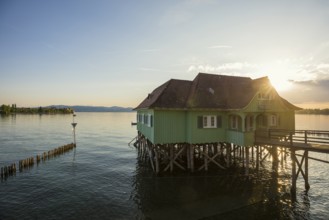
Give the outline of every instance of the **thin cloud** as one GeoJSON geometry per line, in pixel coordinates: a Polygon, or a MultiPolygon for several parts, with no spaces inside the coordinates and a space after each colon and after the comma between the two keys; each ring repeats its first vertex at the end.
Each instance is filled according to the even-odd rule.
{"type": "Polygon", "coordinates": [[[209,46],[208,49],[231,49],[232,47],[233,46],[225,45],[212,45],[214,46],[209,46]]]}
{"type": "Polygon", "coordinates": [[[231,73],[244,75],[251,72],[256,72],[256,71],[259,67],[258,65],[249,63],[247,62],[235,62],[233,63],[227,63],[215,66],[207,64],[203,65],[190,65],[188,68],[187,72],[193,72],[197,71],[202,72],[211,72],[226,73],[230,74],[231,73]]]}

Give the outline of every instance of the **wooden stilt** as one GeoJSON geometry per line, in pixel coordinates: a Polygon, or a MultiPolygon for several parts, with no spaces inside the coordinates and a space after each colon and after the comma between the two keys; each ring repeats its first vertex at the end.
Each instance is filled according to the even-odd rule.
{"type": "Polygon", "coordinates": [[[259,164],[260,152],[259,153],[260,149],[260,147],[258,144],[256,147],[256,167],[257,171],[259,168],[259,164]]]}
{"type": "Polygon", "coordinates": [[[293,149],[291,149],[291,153],[292,169],[292,183],[291,192],[294,197],[296,196],[296,182],[297,178],[296,171],[296,159],[295,150],[293,149]]]}
{"type": "Polygon", "coordinates": [[[205,171],[208,171],[208,156],[209,158],[208,153],[208,147],[209,146],[205,145],[203,146],[204,156],[205,171]]]}
{"type": "Polygon", "coordinates": [[[272,159],[273,157],[272,165],[272,169],[276,171],[277,171],[278,167],[278,151],[276,146],[272,146],[272,150],[271,148],[272,154],[272,159]]]}
{"type": "Polygon", "coordinates": [[[170,150],[169,148],[170,152],[170,155],[169,153],[170,157],[170,163],[169,161],[170,168],[170,172],[174,171],[173,170],[173,166],[174,156],[174,148],[173,144],[170,144],[169,146],[170,150]]]}
{"type": "Polygon", "coordinates": [[[189,145],[190,151],[190,166],[191,172],[194,172],[194,145],[190,144],[192,145],[189,145]]]}
{"type": "Polygon", "coordinates": [[[311,188],[310,187],[308,179],[308,150],[306,150],[304,154],[305,156],[305,169],[304,167],[305,171],[305,175],[304,180],[305,178],[305,188],[307,191],[311,188]]]}
{"type": "Polygon", "coordinates": [[[241,154],[242,154],[242,167],[245,167],[245,149],[246,147],[239,146],[241,154]]]}
{"type": "Polygon", "coordinates": [[[186,144],[186,153],[187,165],[187,169],[189,169],[190,171],[191,167],[191,157],[190,150],[190,146],[186,144]]]}
{"type": "Polygon", "coordinates": [[[245,147],[245,149],[246,153],[245,151],[246,157],[246,168],[245,172],[247,172],[244,174],[249,175],[249,147],[245,147]]]}
{"type": "Polygon", "coordinates": [[[157,152],[158,146],[155,145],[154,149],[155,163],[155,170],[156,174],[158,174],[160,170],[159,169],[159,165],[158,150],[157,152]]]}
{"type": "Polygon", "coordinates": [[[226,144],[226,166],[229,167],[230,167],[230,163],[231,151],[231,144],[226,144]]]}

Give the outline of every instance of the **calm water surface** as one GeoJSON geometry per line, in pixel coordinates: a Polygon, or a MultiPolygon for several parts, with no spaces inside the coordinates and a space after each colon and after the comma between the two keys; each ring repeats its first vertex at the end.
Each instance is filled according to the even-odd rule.
{"type": "MultiPolygon", "coordinates": [[[[136,135],[136,128],[129,124],[136,119],[135,113],[78,113],[76,118],[77,126],[77,149],[42,163],[0,182],[0,219],[265,219],[326,219],[329,215],[329,165],[310,160],[310,190],[306,195],[302,178],[298,179],[297,200],[293,202],[290,193],[290,160],[280,163],[279,173],[272,172],[270,161],[266,162],[263,169],[259,173],[254,172],[249,180],[245,178],[242,170],[236,169],[233,176],[232,170],[190,174],[178,173],[174,175],[167,174],[155,177],[148,168],[137,162],[135,149],[127,145],[136,135]]],[[[0,167],[57,147],[72,142],[72,115],[19,115],[0,118],[0,167]]],[[[308,129],[329,130],[329,116],[296,115],[296,129],[308,129]]],[[[329,160],[328,155],[311,155],[329,160]]]]}

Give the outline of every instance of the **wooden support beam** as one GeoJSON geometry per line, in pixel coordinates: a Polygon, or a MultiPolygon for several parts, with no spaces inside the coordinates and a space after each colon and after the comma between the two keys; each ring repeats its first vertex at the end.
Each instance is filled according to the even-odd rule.
{"type": "Polygon", "coordinates": [[[218,166],[219,168],[224,169],[226,168],[221,165],[216,161],[215,160],[216,157],[220,156],[220,152],[216,152],[218,153],[211,157],[207,154],[205,152],[204,155],[207,159],[207,164],[205,164],[198,168],[200,169],[197,170],[202,170],[203,168],[207,169],[205,168],[209,166],[207,165],[211,162],[212,162],[218,166]]]}
{"type": "Polygon", "coordinates": [[[296,182],[297,178],[296,171],[296,161],[295,150],[293,149],[291,149],[291,153],[292,169],[292,183],[291,192],[294,198],[296,195],[296,182]]]}
{"type": "Polygon", "coordinates": [[[150,161],[153,172],[156,172],[155,167],[153,161],[153,159],[152,146],[151,146],[147,144],[146,147],[147,147],[147,151],[149,156],[149,161],[150,161]]]}
{"type": "Polygon", "coordinates": [[[157,151],[158,146],[155,146],[154,148],[155,162],[155,170],[156,174],[158,174],[160,170],[159,169],[159,164],[158,149],[157,151]]]}
{"type": "Polygon", "coordinates": [[[226,144],[226,166],[229,167],[230,167],[230,163],[231,151],[231,144],[226,144]]]}
{"type": "Polygon", "coordinates": [[[256,167],[257,171],[259,168],[259,164],[260,160],[259,161],[260,157],[260,147],[258,144],[256,147],[256,167]]]}
{"type": "Polygon", "coordinates": [[[305,181],[305,189],[308,191],[310,188],[309,180],[308,175],[308,150],[306,150],[304,154],[305,156],[305,169],[304,167],[305,171],[305,179],[304,177],[305,181]]]}
{"type": "Polygon", "coordinates": [[[190,144],[192,145],[189,145],[190,151],[190,166],[191,172],[194,172],[194,145],[190,144]]]}
{"type": "Polygon", "coordinates": [[[183,153],[185,149],[184,144],[183,146],[178,152],[175,156],[174,153],[174,146],[175,145],[171,144],[169,146],[169,161],[170,159],[169,163],[164,170],[165,171],[167,171],[170,167],[170,171],[172,172],[174,167],[174,164],[183,170],[185,170],[185,168],[179,164],[176,160],[181,153],[182,155],[182,151],[183,153]]]}
{"type": "Polygon", "coordinates": [[[249,175],[249,147],[245,147],[246,161],[246,167],[245,174],[248,175],[249,175]]]}
{"type": "Polygon", "coordinates": [[[208,161],[207,160],[209,156],[208,153],[208,147],[209,146],[205,145],[203,147],[204,163],[205,171],[208,171],[208,161]]]}
{"type": "Polygon", "coordinates": [[[170,154],[169,152],[170,158],[169,166],[170,168],[170,172],[174,171],[173,170],[173,166],[174,156],[174,148],[173,144],[170,144],[169,146],[170,154]]]}
{"type": "Polygon", "coordinates": [[[186,153],[187,165],[187,169],[191,169],[191,159],[190,148],[187,144],[185,148],[186,148],[186,153]]]}

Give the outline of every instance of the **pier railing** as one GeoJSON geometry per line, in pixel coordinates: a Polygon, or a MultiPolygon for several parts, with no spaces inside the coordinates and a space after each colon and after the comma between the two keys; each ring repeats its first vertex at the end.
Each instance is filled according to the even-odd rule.
{"type": "Polygon", "coordinates": [[[255,139],[256,143],[259,142],[269,141],[270,142],[281,142],[284,144],[288,144],[292,146],[293,146],[294,143],[299,143],[313,145],[324,145],[329,146],[329,131],[315,130],[295,130],[275,129],[271,129],[267,130],[256,130],[255,135],[255,139]]]}

